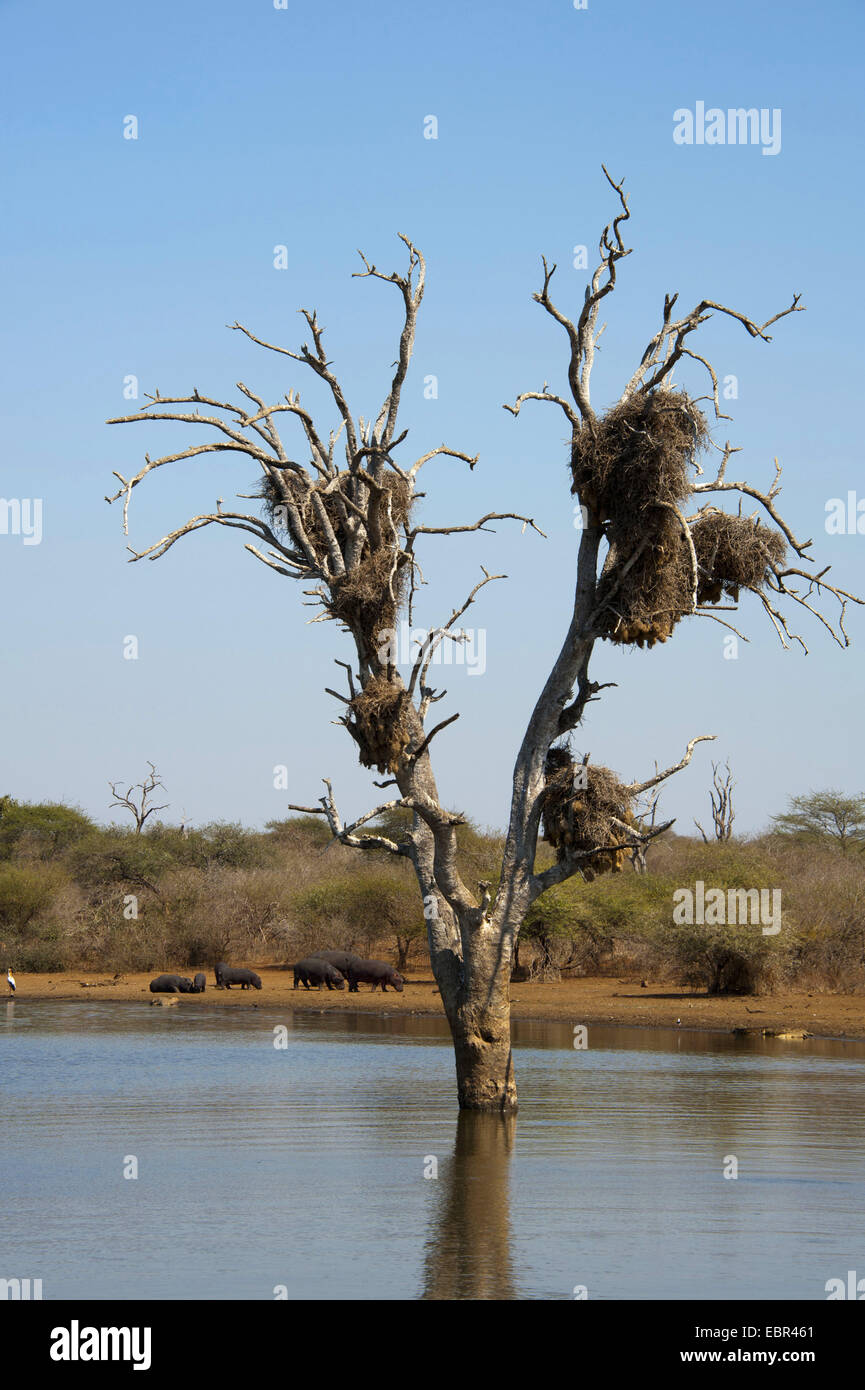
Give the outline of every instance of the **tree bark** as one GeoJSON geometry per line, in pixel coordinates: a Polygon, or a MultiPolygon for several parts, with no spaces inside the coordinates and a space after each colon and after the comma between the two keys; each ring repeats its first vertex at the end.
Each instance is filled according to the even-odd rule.
{"type": "Polygon", "coordinates": [[[509,992],[512,952],[488,928],[472,934],[470,953],[457,975],[457,988],[453,989],[452,976],[447,977],[440,988],[454,1043],[459,1105],[461,1109],[486,1112],[515,1113],[518,1106],[511,1045],[509,992]]]}

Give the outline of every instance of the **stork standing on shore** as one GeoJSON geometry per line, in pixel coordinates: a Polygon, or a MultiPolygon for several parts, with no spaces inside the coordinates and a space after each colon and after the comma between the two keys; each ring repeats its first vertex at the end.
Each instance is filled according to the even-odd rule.
{"type": "Polygon", "coordinates": [[[16,991],[16,985],[14,976],[10,967],[7,967],[7,974],[6,978],[8,983],[10,996],[14,996],[16,991]]]}

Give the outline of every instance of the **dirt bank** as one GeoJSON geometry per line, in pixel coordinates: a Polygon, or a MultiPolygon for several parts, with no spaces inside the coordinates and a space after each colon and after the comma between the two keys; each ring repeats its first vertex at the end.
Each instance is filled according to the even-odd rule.
{"type": "MultiPolygon", "coordinates": [[[[549,982],[533,982],[512,985],[512,1014],[515,1019],[552,1020],[571,1023],[606,1023],[663,1027],[667,1026],[728,1031],[736,1027],[777,1032],[805,1031],[811,1035],[865,1039],[865,996],[791,992],[755,997],[712,997],[676,986],[651,982],[643,989],[640,979],[597,977],[549,982]]],[[[408,975],[403,994],[374,992],[364,985],[356,995],[343,991],[294,990],[292,973],[278,966],[251,963],[263,981],[263,990],[216,990],[211,970],[205,995],[180,995],[178,1004],[183,1008],[276,1006],[301,1011],[350,1010],[373,1013],[443,1014],[441,1000],[428,968],[408,975]]],[[[49,975],[18,974],[18,999],[81,999],[86,997],[150,1003],[150,973],[115,976],[83,971],[49,975]]],[[[0,998],[5,983],[0,979],[0,998]]]]}

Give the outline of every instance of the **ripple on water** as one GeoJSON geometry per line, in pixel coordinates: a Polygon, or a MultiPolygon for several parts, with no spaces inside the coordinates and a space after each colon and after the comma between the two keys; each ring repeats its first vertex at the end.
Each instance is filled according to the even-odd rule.
{"type": "Polygon", "coordinates": [[[587,1284],[592,1298],[823,1298],[825,1280],[862,1262],[864,1049],[822,1042],[789,1050],[717,1035],[592,1027],[587,1051],[573,1050],[570,1029],[515,1026],[515,1060],[523,1104],[515,1125],[456,1119],[452,1052],[440,1020],[280,1014],[280,1010],[151,1010],[148,1005],[18,1001],[6,1011],[0,1045],[0,1171],[7,1222],[4,1243],[7,1261],[43,1281],[45,1297],[270,1298],[277,1283],[303,1298],[475,1297],[570,1298],[575,1284],[587,1284]],[[138,1159],[138,1179],[123,1179],[124,1161],[138,1159]],[[738,1159],[738,1179],[722,1177],[729,1156],[738,1159]],[[274,1048],[275,1025],[285,1024],[286,1047],[274,1048]],[[434,1158],[438,1177],[424,1178],[434,1158]]]}

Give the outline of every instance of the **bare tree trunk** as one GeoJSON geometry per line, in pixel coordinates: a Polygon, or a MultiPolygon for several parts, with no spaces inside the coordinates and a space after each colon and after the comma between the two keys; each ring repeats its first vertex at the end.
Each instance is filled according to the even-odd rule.
{"type": "Polygon", "coordinates": [[[453,977],[449,974],[440,988],[454,1043],[459,1105],[462,1109],[512,1114],[518,1107],[511,1046],[509,990],[512,956],[487,928],[483,940],[474,940],[472,953],[457,976],[457,989],[453,987],[453,977]]]}

